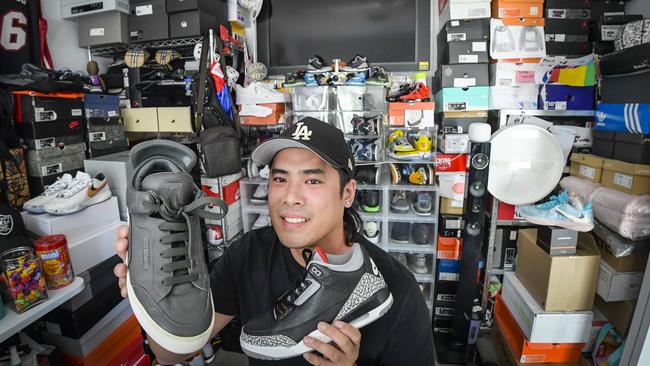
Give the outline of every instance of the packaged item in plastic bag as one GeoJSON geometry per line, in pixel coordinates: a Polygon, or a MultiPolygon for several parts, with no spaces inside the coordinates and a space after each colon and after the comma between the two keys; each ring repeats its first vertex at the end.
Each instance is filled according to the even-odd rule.
{"type": "Polygon", "coordinates": [[[602,327],[598,334],[592,354],[592,360],[596,366],[618,366],[622,355],[625,342],[623,338],[615,331],[611,323],[608,323],[602,327]]]}
{"type": "Polygon", "coordinates": [[[641,251],[646,250],[650,247],[650,239],[636,241],[632,241],[623,237],[607,228],[601,223],[596,220],[595,219],[593,233],[604,242],[606,247],[605,249],[615,257],[618,258],[629,256],[641,251]]]}
{"type": "Polygon", "coordinates": [[[616,232],[623,237],[634,241],[647,239],[650,238],[650,195],[632,195],[606,188],[598,188],[589,196],[593,207],[594,218],[610,229],[616,232]]]}
{"type": "Polygon", "coordinates": [[[577,195],[581,198],[583,202],[590,202],[590,198],[592,194],[596,189],[601,188],[601,185],[592,181],[585,179],[580,178],[573,176],[567,176],[560,181],[560,185],[563,190],[571,192],[577,195]]]}

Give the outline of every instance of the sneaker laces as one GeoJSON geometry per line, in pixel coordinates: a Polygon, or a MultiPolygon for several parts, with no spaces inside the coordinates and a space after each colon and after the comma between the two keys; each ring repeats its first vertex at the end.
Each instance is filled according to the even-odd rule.
{"type": "Polygon", "coordinates": [[[74,195],[80,191],[86,188],[91,181],[91,179],[88,175],[88,177],[79,178],[75,178],[68,184],[67,188],[60,192],[56,197],[64,198],[68,198],[74,195]]]}
{"type": "Polygon", "coordinates": [[[160,243],[168,247],[159,254],[164,258],[171,258],[171,262],[163,265],[160,270],[171,275],[162,279],[162,284],[166,286],[172,286],[191,282],[199,278],[199,273],[191,271],[195,264],[190,258],[188,242],[190,238],[189,227],[190,215],[194,214],[205,219],[216,220],[221,220],[227,211],[227,205],[223,200],[213,197],[205,196],[201,193],[193,202],[174,210],[168,201],[153,191],[148,191],[148,199],[144,201],[143,206],[149,210],[160,215],[166,221],[157,226],[159,230],[170,233],[160,238],[160,243]],[[221,210],[220,214],[205,210],[205,205],[217,205],[221,210]]]}
{"type": "Polygon", "coordinates": [[[278,319],[282,319],[294,305],[295,302],[306,289],[311,285],[313,278],[309,275],[308,266],[314,254],[313,250],[307,248],[302,251],[301,254],[306,264],[300,279],[293,284],[295,285],[290,288],[277,299],[274,308],[274,316],[278,319]]]}
{"type": "Polygon", "coordinates": [[[47,187],[42,195],[45,196],[49,196],[60,192],[61,190],[66,188],[69,184],[73,182],[72,180],[65,182],[60,176],[55,182],[48,186],[47,187]]]}

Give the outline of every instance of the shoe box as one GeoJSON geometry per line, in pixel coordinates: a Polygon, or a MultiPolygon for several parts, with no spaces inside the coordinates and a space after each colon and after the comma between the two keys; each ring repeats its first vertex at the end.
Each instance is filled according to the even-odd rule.
{"type": "Polygon", "coordinates": [[[408,119],[410,121],[416,119],[409,116],[416,116],[421,119],[420,125],[423,127],[434,127],[434,116],[435,102],[389,102],[388,107],[389,125],[394,126],[405,126],[408,119]]]}
{"type": "Polygon", "coordinates": [[[487,111],[472,111],[468,112],[441,112],[437,113],[436,119],[438,122],[442,133],[467,133],[469,129],[469,125],[473,123],[487,123],[487,111]]]}
{"type": "Polygon", "coordinates": [[[432,90],[436,91],[445,88],[462,88],[480,86],[489,86],[488,65],[486,62],[481,64],[464,64],[442,65],[440,66],[436,77],[433,78],[432,86],[432,90]]]}
{"type": "Polygon", "coordinates": [[[118,280],[113,272],[115,265],[123,261],[116,255],[113,256],[82,272],[75,275],[84,279],[84,288],[81,292],[59,306],[61,309],[69,311],[75,311],[88,302],[106,288],[118,280]]]}
{"type": "Polygon", "coordinates": [[[495,233],[495,239],[494,243],[492,267],[502,269],[513,269],[515,265],[517,249],[518,228],[498,227],[495,233]]]}
{"type": "Polygon", "coordinates": [[[488,54],[488,49],[489,41],[481,39],[479,40],[475,40],[457,41],[449,42],[445,48],[439,50],[440,60],[440,64],[467,64],[486,63],[489,61],[488,54]]]}
{"type": "Polygon", "coordinates": [[[490,88],[489,105],[489,110],[512,109],[538,109],[539,98],[539,89],[537,85],[517,86],[509,86],[511,87],[491,86],[490,88]]]}
{"type": "Polygon", "coordinates": [[[606,187],[622,192],[635,195],[643,195],[650,194],[650,165],[626,163],[622,161],[609,159],[604,161],[602,176],[600,184],[606,187]]]}
{"type": "Polygon", "coordinates": [[[592,233],[601,252],[602,259],[616,272],[632,272],[645,271],[648,257],[650,253],[650,247],[647,246],[648,240],[642,241],[632,241],[621,236],[603,225],[599,222],[595,220],[595,227],[592,233]]]}
{"type": "Polygon", "coordinates": [[[90,14],[76,18],[77,24],[78,46],[82,48],[115,44],[123,44],[129,42],[129,30],[128,26],[129,20],[129,15],[116,11],[110,11],[97,14],[90,14]]]}
{"type": "Polygon", "coordinates": [[[539,18],[543,17],[543,12],[544,0],[492,0],[492,17],[497,18],[539,18]]]}
{"type": "Polygon", "coordinates": [[[465,154],[469,153],[469,134],[449,134],[439,134],[437,137],[437,149],[446,154],[465,154]]]}
{"type": "Polygon", "coordinates": [[[225,24],[222,22],[220,23],[219,17],[199,10],[191,10],[191,11],[169,14],[169,28],[170,37],[175,38],[197,36],[205,33],[212,27],[214,27],[219,24],[225,24]]]}
{"type": "Polygon", "coordinates": [[[439,219],[440,225],[438,225],[438,232],[440,236],[447,237],[451,237],[460,238],[462,235],[463,229],[463,220],[462,216],[458,215],[454,215],[440,214],[439,219]]]}
{"type": "Polygon", "coordinates": [[[504,304],[503,298],[500,294],[496,300],[494,313],[495,315],[495,322],[493,325],[496,331],[502,334],[508,349],[512,352],[513,357],[515,361],[520,360],[535,362],[539,364],[546,363],[577,363],[580,359],[584,343],[534,343],[527,339],[508,306],[504,304]]]}
{"type": "Polygon", "coordinates": [[[440,197],[440,212],[444,214],[457,215],[462,215],[464,211],[464,205],[463,207],[464,202],[460,200],[455,200],[445,197],[440,197]]]}
{"type": "Polygon", "coordinates": [[[81,143],[62,146],[57,146],[43,149],[26,151],[26,161],[28,169],[28,177],[44,177],[59,174],[65,171],[77,170],[82,169],[85,156],[86,145],[83,142],[81,143]]]}
{"type": "Polygon", "coordinates": [[[490,0],[447,0],[447,1],[438,1],[439,23],[442,26],[451,20],[460,20],[475,19],[490,18],[491,11],[490,4],[490,0]]]}
{"type": "Polygon", "coordinates": [[[511,314],[529,342],[534,343],[584,343],[588,341],[593,319],[593,311],[563,312],[545,312],[530,294],[526,288],[519,280],[514,272],[506,272],[504,276],[501,298],[508,309],[514,309],[511,314]]]}
{"type": "Polygon", "coordinates": [[[474,63],[487,61],[478,61],[479,56],[483,59],[483,55],[476,53],[472,56],[462,57],[459,61],[458,54],[459,45],[455,46],[456,54],[454,58],[450,49],[452,43],[463,42],[471,42],[469,43],[464,43],[465,50],[469,47],[473,52],[480,52],[482,47],[482,43],[473,44],[472,41],[477,42],[488,41],[490,32],[489,25],[489,19],[467,19],[463,20],[453,20],[446,22],[440,31],[437,37],[438,53],[438,65],[474,62],[474,63]]]}
{"type": "Polygon", "coordinates": [[[551,256],[562,255],[573,255],[576,253],[577,243],[577,232],[575,231],[559,227],[545,226],[541,226],[538,230],[537,243],[543,250],[551,256]]]}
{"type": "Polygon", "coordinates": [[[437,267],[437,281],[446,281],[457,282],[460,276],[459,271],[460,273],[460,261],[456,260],[438,260],[437,267]]]}
{"type": "Polygon", "coordinates": [[[619,133],[614,133],[614,142],[613,159],[620,160],[628,163],[639,164],[650,164],[650,136],[641,134],[619,133]]]}
{"type": "MultiPolygon", "coordinates": [[[[516,220],[521,218],[516,214],[515,205],[511,205],[501,201],[499,201],[497,205],[497,220],[516,220]]],[[[491,195],[488,199],[488,203],[486,207],[486,212],[487,210],[488,215],[492,216],[492,198],[491,195]]]]}
{"type": "Polygon", "coordinates": [[[539,95],[539,106],[545,110],[593,110],[595,102],[595,87],[576,87],[558,84],[548,84],[541,87],[539,95]]]}
{"type": "Polygon", "coordinates": [[[88,157],[93,158],[128,150],[128,140],[126,137],[121,119],[116,117],[107,119],[97,118],[89,118],[86,120],[87,124],[87,135],[88,157]]]}
{"type": "Polygon", "coordinates": [[[490,26],[490,57],[497,60],[506,59],[514,59],[537,58],[546,56],[544,28],[544,18],[506,18],[504,19],[491,19],[490,26]]]}
{"type": "Polygon", "coordinates": [[[608,14],[602,15],[598,20],[592,33],[595,40],[600,41],[614,41],[622,27],[627,23],[634,21],[643,19],[643,15],[627,15],[622,13],[608,14]]]}
{"type": "Polygon", "coordinates": [[[128,183],[128,166],[127,162],[130,154],[128,151],[124,151],[98,157],[94,157],[90,159],[84,160],[84,171],[92,176],[102,173],[108,180],[112,195],[118,199],[119,215],[122,220],[127,220],[128,214],[128,210],[126,198],[128,183]]]}
{"type": "Polygon", "coordinates": [[[257,115],[253,115],[253,112],[249,115],[242,114],[242,110],[244,110],[249,107],[246,105],[237,105],[238,110],[242,125],[276,125],[282,122],[282,117],[285,112],[285,103],[262,103],[258,105],[265,109],[270,110],[270,114],[265,116],[257,115]]]}
{"type": "Polygon", "coordinates": [[[592,48],[590,42],[558,42],[546,41],[546,49],[547,55],[552,56],[570,56],[574,57],[583,56],[588,54],[592,52],[592,48]]]}
{"type": "Polygon", "coordinates": [[[435,287],[436,291],[434,298],[433,324],[435,333],[447,333],[451,332],[453,320],[455,312],[456,302],[456,298],[458,283],[453,281],[436,281],[435,287]]]}
{"type": "Polygon", "coordinates": [[[467,154],[436,154],[435,169],[435,175],[440,176],[450,174],[462,173],[466,173],[468,170],[467,160],[468,156],[467,154]]]}
{"type": "MultiPolygon", "coordinates": [[[[223,199],[228,206],[228,211],[223,221],[215,221],[206,219],[206,224],[224,225],[223,226],[225,240],[231,240],[241,232],[243,231],[243,221],[241,209],[241,198],[240,187],[241,173],[238,173],[219,178],[213,178],[201,177],[201,189],[209,196],[223,199]],[[223,193],[223,197],[221,196],[219,188],[220,186],[223,193]]],[[[216,212],[220,212],[215,207],[216,212]]]]}
{"type": "MultiPolygon", "coordinates": [[[[463,200],[465,191],[466,173],[464,172],[459,172],[455,173],[450,173],[437,175],[439,190],[439,196],[449,198],[453,200],[463,200]]],[[[449,136],[456,136],[454,135],[446,135],[449,136]]],[[[468,135],[462,135],[466,137],[468,135]]]]}
{"type": "Polygon", "coordinates": [[[165,39],[170,38],[169,25],[169,21],[166,9],[166,0],[134,0],[131,6],[131,13],[129,17],[129,37],[130,41],[148,41],[165,39]]]}
{"type": "Polygon", "coordinates": [[[620,104],[631,103],[650,103],[650,93],[647,93],[647,86],[650,85],[650,66],[633,73],[626,74],[602,76],[600,90],[601,95],[600,100],[604,103],[620,104]]]}
{"type": "Polygon", "coordinates": [[[437,112],[457,112],[472,111],[489,110],[489,100],[490,88],[486,86],[476,86],[478,87],[458,88],[444,88],[438,91],[435,95],[437,112]]]}
{"type": "Polygon", "coordinates": [[[85,94],[83,104],[84,102],[85,118],[102,118],[106,119],[115,117],[119,117],[120,113],[119,96],[115,95],[101,94],[85,94]]]}
{"type": "Polygon", "coordinates": [[[174,13],[197,10],[203,12],[215,15],[223,14],[227,16],[227,2],[210,0],[166,0],[166,9],[168,13],[174,13]]]}
{"type": "Polygon", "coordinates": [[[629,74],[648,69],[646,64],[647,56],[650,52],[650,43],[630,47],[604,55],[600,58],[599,67],[600,74],[605,77],[629,74]]]}
{"type": "MultiPolygon", "coordinates": [[[[67,215],[33,214],[25,211],[21,212],[24,223],[27,230],[39,236],[43,236],[55,234],[62,234],[66,235],[68,246],[72,247],[91,236],[100,233],[107,228],[111,228],[120,223],[119,212],[116,198],[113,197],[103,202],[88,207],[81,211],[67,215]]],[[[75,266],[75,271],[80,272],[86,270],[75,266]]],[[[97,261],[94,265],[102,261],[97,261]]]]}
{"type": "Polygon", "coordinates": [[[625,103],[624,104],[601,103],[597,104],[596,119],[596,123],[594,130],[614,132],[618,132],[644,134],[650,134],[650,103],[636,104],[625,103]]]}
{"type": "Polygon", "coordinates": [[[516,272],[517,277],[527,289],[531,295],[545,311],[587,311],[592,309],[600,264],[600,255],[594,239],[589,233],[578,233],[578,249],[575,255],[567,256],[551,256],[537,245],[537,229],[521,229],[519,233],[516,272]],[[571,273],[571,279],[567,282],[566,273],[571,273]],[[567,298],[568,293],[573,295],[567,298]]]}
{"type": "Polygon", "coordinates": [[[638,299],[644,274],[644,271],[628,272],[618,272],[602,259],[601,261],[597,289],[597,293],[601,298],[607,302],[633,300],[638,299]]]}
{"type": "MultiPolygon", "coordinates": [[[[614,156],[614,148],[615,144],[614,139],[615,132],[606,132],[594,130],[592,133],[593,135],[593,141],[591,149],[591,154],[604,158],[612,159],[614,156]]],[[[618,160],[624,160],[623,158],[618,160]]]]}
{"type": "Polygon", "coordinates": [[[462,247],[462,239],[457,237],[445,237],[439,234],[437,245],[437,259],[452,260],[459,260],[460,258],[462,247]]]}
{"type": "Polygon", "coordinates": [[[589,180],[596,183],[600,183],[605,159],[591,154],[573,153],[570,157],[571,164],[570,167],[570,175],[589,180]]]}
{"type": "Polygon", "coordinates": [[[625,4],[623,1],[613,0],[592,0],[591,5],[591,22],[597,22],[602,16],[606,15],[625,14],[625,4]]]}
{"type": "Polygon", "coordinates": [[[505,87],[526,87],[535,86],[535,73],[536,63],[497,62],[489,65],[490,86],[505,87]]]}

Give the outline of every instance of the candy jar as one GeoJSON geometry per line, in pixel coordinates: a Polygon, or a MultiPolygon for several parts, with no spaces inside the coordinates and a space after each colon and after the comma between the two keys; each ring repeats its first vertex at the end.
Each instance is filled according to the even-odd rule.
{"type": "Polygon", "coordinates": [[[29,247],[18,247],[6,251],[0,254],[0,275],[2,282],[2,286],[6,301],[11,308],[20,313],[35,305],[45,301],[47,297],[45,278],[42,273],[42,269],[40,260],[36,255],[33,249],[29,247]]]}

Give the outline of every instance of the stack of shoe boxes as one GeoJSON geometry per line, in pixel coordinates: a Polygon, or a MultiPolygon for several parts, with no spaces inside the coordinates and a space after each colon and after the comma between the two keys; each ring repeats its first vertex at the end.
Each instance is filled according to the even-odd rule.
{"type": "Polygon", "coordinates": [[[535,80],[535,66],[541,58],[546,56],[543,11],[543,2],[532,0],[501,0],[493,2],[492,17],[490,24],[490,56],[492,60],[490,78],[490,109],[494,110],[505,109],[538,109],[538,87],[535,80]]]}
{"type": "Polygon", "coordinates": [[[548,55],[553,56],[560,55],[573,57],[586,55],[591,53],[592,46],[590,39],[591,0],[546,0],[545,9],[545,25],[546,51],[548,55]]]}
{"type": "Polygon", "coordinates": [[[593,41],[593,53],[600,55],[614,51],[614,40],[616,32],[620,26],[616,25],[608,24],[609,21],[614,20],[612,17],[621,16],[625,14],[625,4],[623,1],[609,0],[592,0],[591,9],[590,37],[593,41]]]}
{"type": "Polygon", "coordinates": [[[82,168],[86,150],[83,95],[72,93],[58,93],[51,95],[30,91],[14,91],[16,130],[27,146],[26,157],[28,179],[31,195],[35,196],[43,192],[46,186],[53,183],[56,179],[65,173],[74,175],[76,171],[82,168]]]}
{"type": "Polygon", "coordinates": [[[93,94],[86,94],[84,98],[84,103],[86,127],[86,139],[88,155],[91,158],[128,150],[128,141],[125,135],[122,121],[120,117],[120,113],[119,96],[115,95],[93,94]]]}

